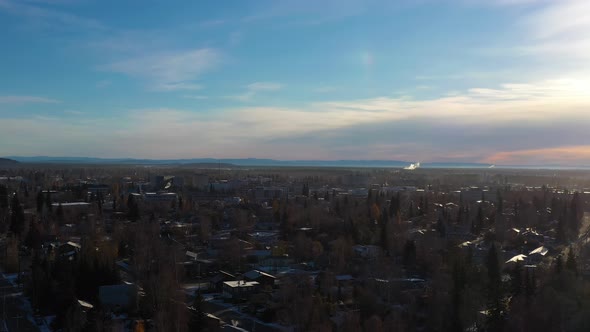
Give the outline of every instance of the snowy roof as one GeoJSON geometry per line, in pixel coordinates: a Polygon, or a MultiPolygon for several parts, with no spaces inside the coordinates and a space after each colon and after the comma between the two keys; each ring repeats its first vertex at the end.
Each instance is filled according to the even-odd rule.
{"type": "Polygon", "coordinates": [[[354,278],[350,275],[338,275],[337,277],[336,275],[336,280],[339,281],[347,281],[354,280],[354,278]]]}
{"type": "Polygon", "coordinates": [[[91,204],[87,202],[66,202],[64,203],[52,203],[52,206],[57,207],[60,205],[63,207],[74,206],[88,206],[91,204]]]}
{"type": "Polygon", "coordinates": [[[78,249],[81,249],[81,245],[77,243],[70,241],[69,240],[66,244],[78,249]]]}
{"type": "Polygon", "coordinates": [[[522,261],[524,261],[527,257],[526,255],[520,254],[513,257],[507,261],[505,262],[508,263],[516,263],[522,261]]]}
{"type": "Polygon", "coordinates": [[[539,247],[530,252],[529,255],[541,254],[539,255],[544,256],[548,253],[548,249],[546,247],[542,246],[540,247],[539,247]]]}
{"type": "Polygon", "coordinates": [[[226,285],[232,288],[245,287],[253,287],[259,285],[259,283],[255,281],[244,281],[239,280],[235,281],[228,281],[224,282],[224,285],[226,285]]]}
{"type": "Polygon", "coordinates": [[[257,270],[252,270],[243,274],[244,277],[252,280],[257,279],[262,276],[264,276],[270,278],[275,278],[274,276],[264,272],[257,270]]]}
{"type": "Polygon", "coordinates": [[[92,309],[94,306],[91,304],[87,302],[80,300],[78,300],[79,305],[87,309],[92,309]]]}
{"type": "Polygon", "coordinates": [[[186,251],[186,255],[196,260],[198,257],[198,253],[195,253],[190,251],[186,251]]]}

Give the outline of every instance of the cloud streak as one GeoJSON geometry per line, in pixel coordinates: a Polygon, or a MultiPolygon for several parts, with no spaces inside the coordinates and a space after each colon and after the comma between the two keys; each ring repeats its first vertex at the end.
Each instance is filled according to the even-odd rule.
{"type": "Polygon", "coordinates": [[[491,163],[513,164],[520,165],[567,165],[590,166],[590,145],[579,145],[577,146],[566,146],[543,148],[502,152],[497,153],[485,159],[487,161],[491,163]]]}
{"type": "Polygon", "coordinates": [[[220,64],[222,56],[218,50],[207,48],[197,49],[134,57],[111,63],[98,68],[102,70],[123,74],[134,78],[147,79],[150,83],[150,88],[154,90],[164,91],[183,90],[199,90],[201,86],[193,82],[201,77],[200,76],[216,67],[220,64]]]}
{"type": "MultiPolygon", "coordinates": [[[[29,20],[29,23],[35,24],[35,26],[47,28],[81,28],[89,30],[105,30],[106,28],[102,23],[97,20],[72,14],[62,10],[57,10],[49,6],[41,6],[37,5],[33,2],[5,0],[0,0],[0,10],[5,11],[13,15],[19,16],[29,20]]],[[[59,3],[51,1],[46,1],[44,5],[54,5],[59,3]]]]}
{"type": "MultiPolygon", "coordinates": [[[[265,157],[291,159],[398,159],[417,161],[476,161],[503,164],[518,164],[542,161],[546,163],[575,165],[590,164],[590,157],[585,147],[590,146],[590,139],[579,123],[590,123],[590,96],[584,94],[584,82],[571,79],[557,79],[522,84],[504,84],[497,88],[473,88],[456,95],[424,100],[385,97],[312,103],[294,107],[231,107],[208,113],[167,108],[133,110],[122,116],[119,127],[113,129],[108,119],[89,119],[85,122],[78,118],[61,123],[55,120],[53,132],[72,130],[82,136],[75,144],[96,144],[96,138],[84,131],[103,133],[100,146],[110,145],[110,154],[101,149],[84,152],[101,156],[126,156],[160,158],[203,157],[265,157]],[[189,142],[206,142],[206,144],[189,144],[189,142]]],[[[35,128],[29,119],[11,119],[0,123],[0,135],[8,135],[10,128],[35,128]]],[[[257,83],[248,86],[261,91],[275,91],[279,85],[257,83]]],[[[71,136],[51,138],[55,145],[71,144],[71,136]]],[[[24,149],[30,154],[40,154],[43,148],[32,145],[24,149]]],[[[5,155],[17,153],[4,146],[5,155]]]]}
{"type": "Polygon", "coordinates": [[[250,101],[258,94],[262,92],[269,92],[281,90],[283,88],[282,84],[274,82],[256,82],[249,84],[245,87],[246,91],[242,94],[227,97],[230,99],[238,100],[243,102],[250,101]]]}
{"type": "Polygon", "coordinates": [[[60,103],[60,101],[53,99],[42,97],[34,96],[12,95],[10,96],[0,96],[0,104],[21,104],[42,103],[47,104],[60,103]]]}
{"type": "Polygon", "coordinates": [[[515,23],[515,31],[518,31],[515,36],[519,36],[518,44],[514,44],[514,39],[510,38],[512,45],[505,44],[483,50],[484,53],[495,57],[528,58],[541,65],[533,66],[536,71],[543,72],[550,71],[554,73],[567,71],[572,72],[589,71],[590,53],[590,13],[590,2],[583,0],[562,0],[558,1],[538,0],[505,0],[496,3],[504,5],[522,5],[526,7],[515,23]]]}

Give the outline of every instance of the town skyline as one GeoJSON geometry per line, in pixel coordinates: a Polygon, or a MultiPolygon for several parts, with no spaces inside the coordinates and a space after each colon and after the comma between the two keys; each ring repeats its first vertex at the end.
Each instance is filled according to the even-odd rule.
{"type": "Polygon", "coordinates": [[[502,0],[481,2],[466,0],[430,1],[297,1],[244,1],[228,7],[214,3],[177,2],[174,6],[155,2],[122,4],[113,1],[69,0],[24,1],[0,0],[0,27],[2,38],[10,44],[0,56],[0,156],[57,156],[165,159],[194,158],[267,158],[281,160],[395,160],[429,162],[463,162],[508,165],[590,165],[590,138],[581,124],[590,123],[590,21],[587,1],[502,0]]]}

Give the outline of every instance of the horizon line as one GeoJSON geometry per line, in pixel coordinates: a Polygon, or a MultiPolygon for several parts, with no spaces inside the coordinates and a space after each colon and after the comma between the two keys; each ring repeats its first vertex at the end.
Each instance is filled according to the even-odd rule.
{"type": "MultiPolygon", "coordinates": [[[[412,164],[419,163],[423,165],[442,164],[462,164],[487,166],[491,169],[496,168],[524,168],[547,169],[557,169],[561,168],[574,169],[589,169],[590,165],[575,165],[553,164],[503,164],[489,163],[474,161],[426,161],[422,162],[401,160],[397,159],[283,159],[252,157],[225,157],[221,158],[209,157],[192,157],[170,158],[153,158],[131,157],[99,157],[77,156],[52,156],[42,155],[24,156],[2,156],[0,158],[13,159],[33,159],[37,158],[52,159],[92,159],[108,161],[126,160],[133,161],[143,161],[166,162],[200,160],[222,161],[235,160],[263,160],[288,163],[307,162],[325,163],[336,162],[383,162],[412,164]]],[[[322,165],[313,165],[317,167],[322,165]]]]}

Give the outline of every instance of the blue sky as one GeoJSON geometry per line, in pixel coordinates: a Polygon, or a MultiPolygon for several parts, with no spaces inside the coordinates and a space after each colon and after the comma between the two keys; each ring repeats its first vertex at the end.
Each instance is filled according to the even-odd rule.
{"type": "Polygon", "coordinates": [[[251,157],[286,159],[388,159],[418,161],[462,161],[507,164],[533,164],[590,165],[590,36],[590,2],[583,0],[460,0],[194,1],[0,0],[0,155],[31,155],[156,158],[251,157]]]}

